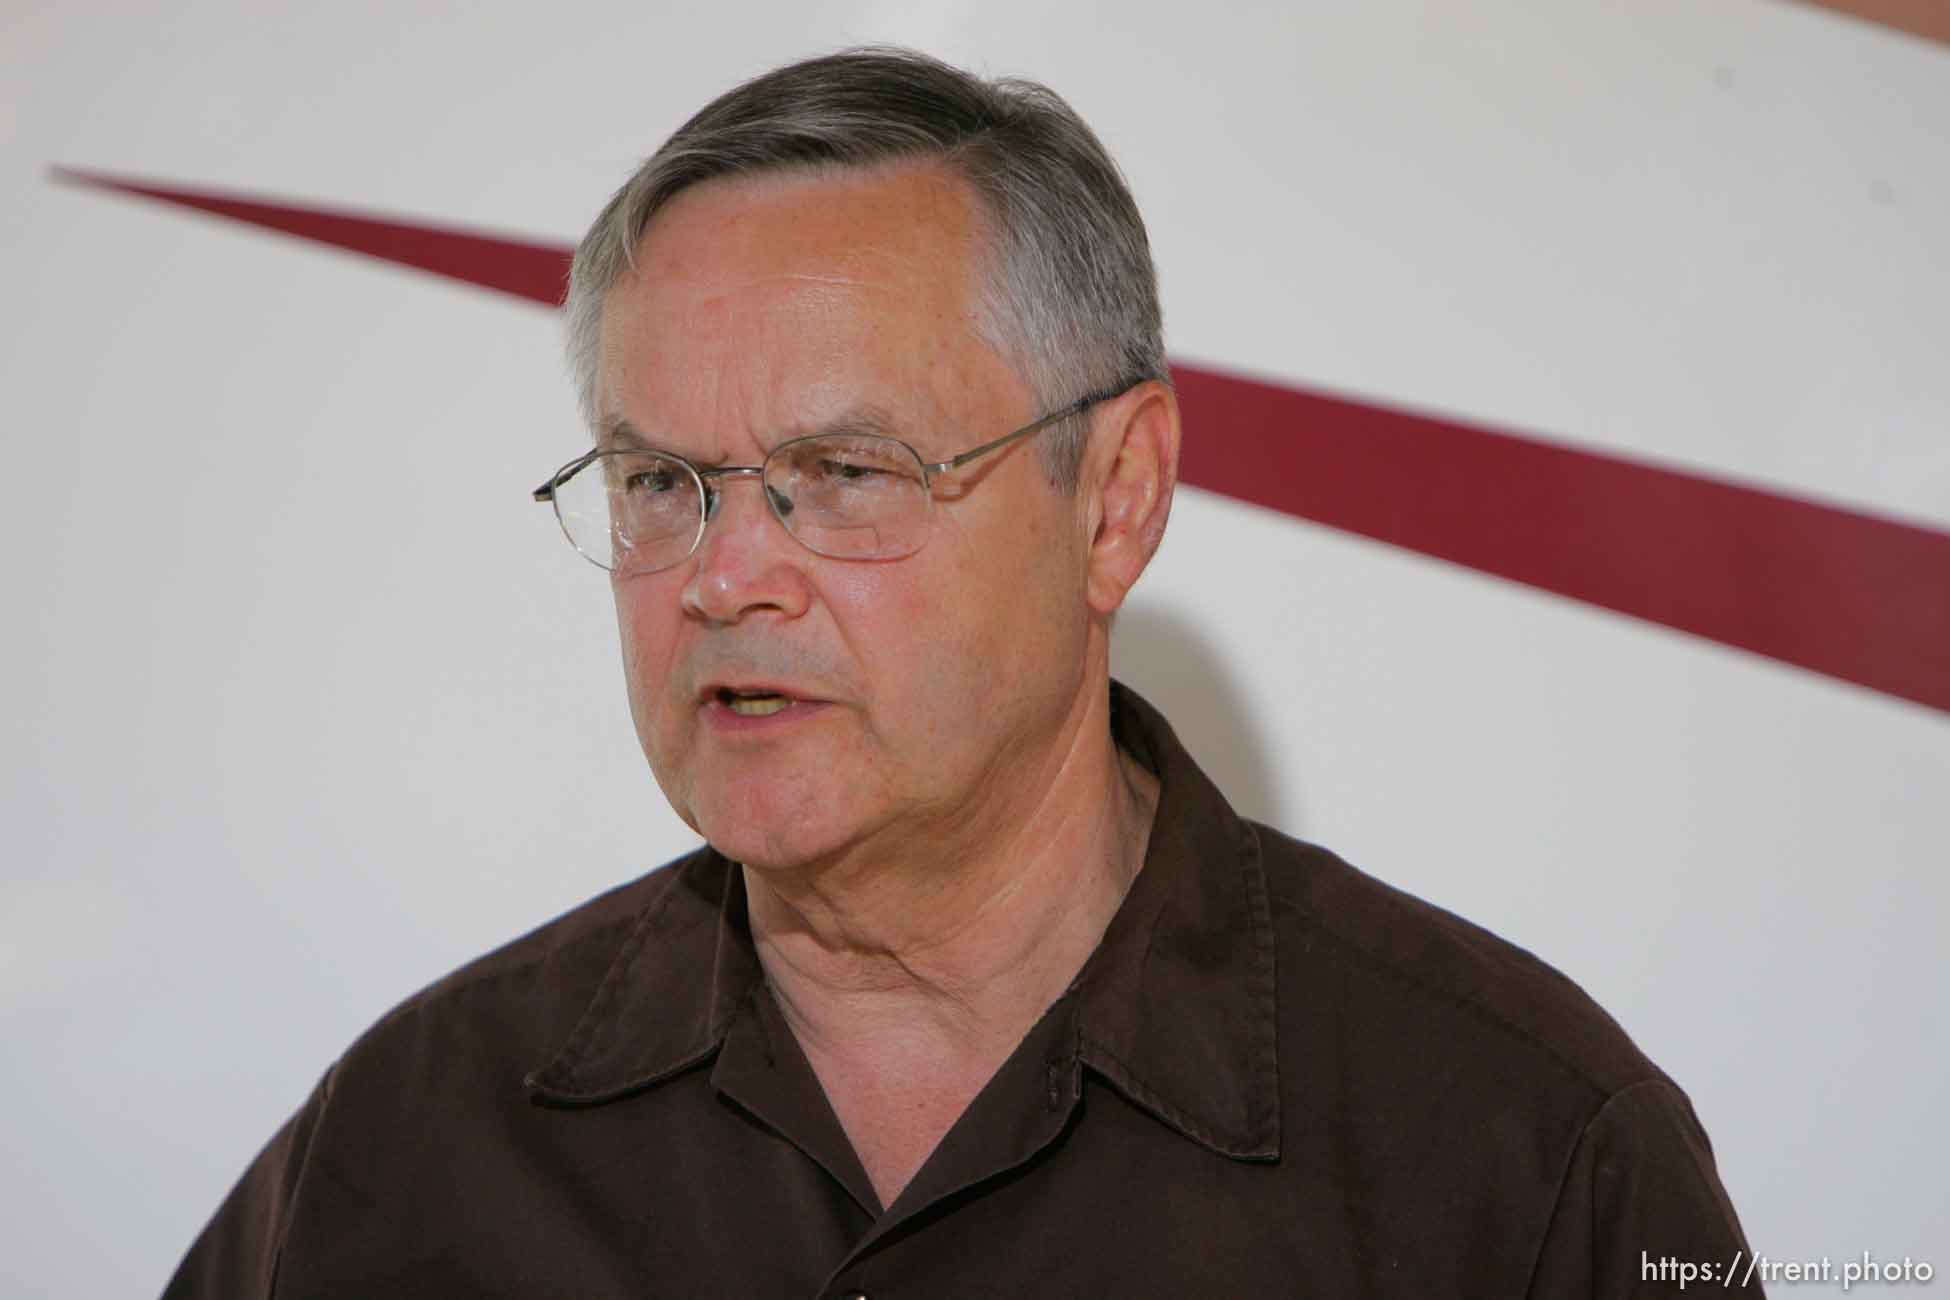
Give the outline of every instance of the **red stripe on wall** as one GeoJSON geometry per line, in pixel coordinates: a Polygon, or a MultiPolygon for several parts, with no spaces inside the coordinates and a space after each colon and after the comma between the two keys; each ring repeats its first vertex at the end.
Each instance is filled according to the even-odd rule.
{"type": "Polygon", "coordinates": [[[1950,44],[1950,7],[1941,0],[1803,0],[1831,10],[1927,39],[1950,44]]]}
{"type": "Polygon", "coordinates": [[[1187,424],[1181,474],[1187,483],[1737,647],[1950,712],[1950,535],[1761,490],[1434,418],[1181,366],[1174,369],[1187,424]]]}
{"type": "MultiPolygon", "coordinates": [[[[1179,365],[1174,369],[1187,429],[1181,472],[1186,483],[1736,647],[1950,713],[1950,535],[1749,487],[1384,407],[1179,365]]],[[[318,208],[136,182],[92,173],[57,172],[61,179],[202,210],[550,305],[562,299],[569,253],[556,247],[318,208]]]]}
{"type": "Polygon", "coordinates": [[[227,193],[159,186],[91,172],[56,167],[53,174],[62,181],[155,200],[208,213],[462,281],[552,306],[560,304],[565,295],[570,254],[559,247],[381,218],[340,209],[274,203],[227,193]]]}

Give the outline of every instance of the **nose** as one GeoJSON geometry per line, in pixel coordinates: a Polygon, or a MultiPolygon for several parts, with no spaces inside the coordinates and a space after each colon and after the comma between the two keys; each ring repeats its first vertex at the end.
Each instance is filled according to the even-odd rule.
{"type": "Polygon", "coordinates": [[[682,599],[685,611],[715,624],[733,624],[752,613],[769,610],[790,618],[803,614],[810,605],[810,586],[803,566],[811,554],[790,535],[780,520],[790,514],[792,503],[765,486],[755,470],[738,469],[712,478],[707,484],[706,525],[682,599]]]}

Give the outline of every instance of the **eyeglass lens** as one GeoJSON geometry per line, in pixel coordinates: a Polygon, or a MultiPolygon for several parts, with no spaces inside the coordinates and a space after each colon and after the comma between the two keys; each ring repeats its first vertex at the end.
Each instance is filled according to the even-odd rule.
{"type": "MultiPolygon", "coordinates": [[[[828,435],[790,441],[775,448],[764,465],[763,484],[773,515],[794,537],[816,553],[836,558],[891,559],[914,553],[926,539],[932,505],[925,472],[913,451],[897,440],[868,435],[828,435]]],[[[606,452],[554,489],[556,511],[569,540],[589,559],[624,576],[658,571],[681,563],[694,550],[718,495],[734,483],[707,470],[700,474],[680,459],[653,451],[606,452]]]]}

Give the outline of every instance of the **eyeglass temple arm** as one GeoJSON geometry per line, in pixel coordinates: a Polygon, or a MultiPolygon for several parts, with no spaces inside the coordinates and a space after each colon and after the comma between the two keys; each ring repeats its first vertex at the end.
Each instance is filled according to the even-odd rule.
{"type": "Polygon", "coordinates": [[[553,501],[556,486],[584,468],[600,454],[602,448],[596,447],[560,468],[545,482],[533,490],[532,497],[537,503],[548,503],[553,501]]]}
{"type": "Polygon", "coordinates": [[[1088,395],[1033,422],[1022,428],[964,452],[947,461],[924,464],[923,469],[932,474],[949,472],[1004,446],[1037,433],[1050,426],[1080,413],[1095,405],[1120,395],[1132,387],[1137,380],[1109,389],[1088,395]]]}

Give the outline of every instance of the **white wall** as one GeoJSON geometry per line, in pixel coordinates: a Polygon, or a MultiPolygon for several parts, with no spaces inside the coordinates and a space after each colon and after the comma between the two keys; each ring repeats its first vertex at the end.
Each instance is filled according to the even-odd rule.
{"type": "MultiPolygon", "coordinates": [[[[981,69],[1039,76],[1068,94],[1122,158],[1153,226],[1175,355],[1712,472],[1949,529],[1950,51],[1800,7],[1764,3],[1239,5],[771,4],[765,14],[588,3],[559,14],[349,3],[283,14],[218,3],[12,7],[0,12],[0,393],[5,393],[0,785],[0,1295],[153,1293],[245,1162],[348,1039],[394,1001],[463,959],[688,846],[643,768],[624,712],[605,583],[564,547],[525,491],[580,443],[549,312],[212,220],[46,183],[52,162],[343,204],[570,241],[631,166],[704,99],[769,64],[865,38],[910,42],[981,69]]],[[[1518,941],[1577,977],[1694,1096],[1755,1247],[1778,1256],[1947,1258],[1943,929],[1950,914],[1950,716],[1253,508],[1188,491],[1117,645],[1121,668],[1165,705],[1242,804],[1518,941]]]]}

